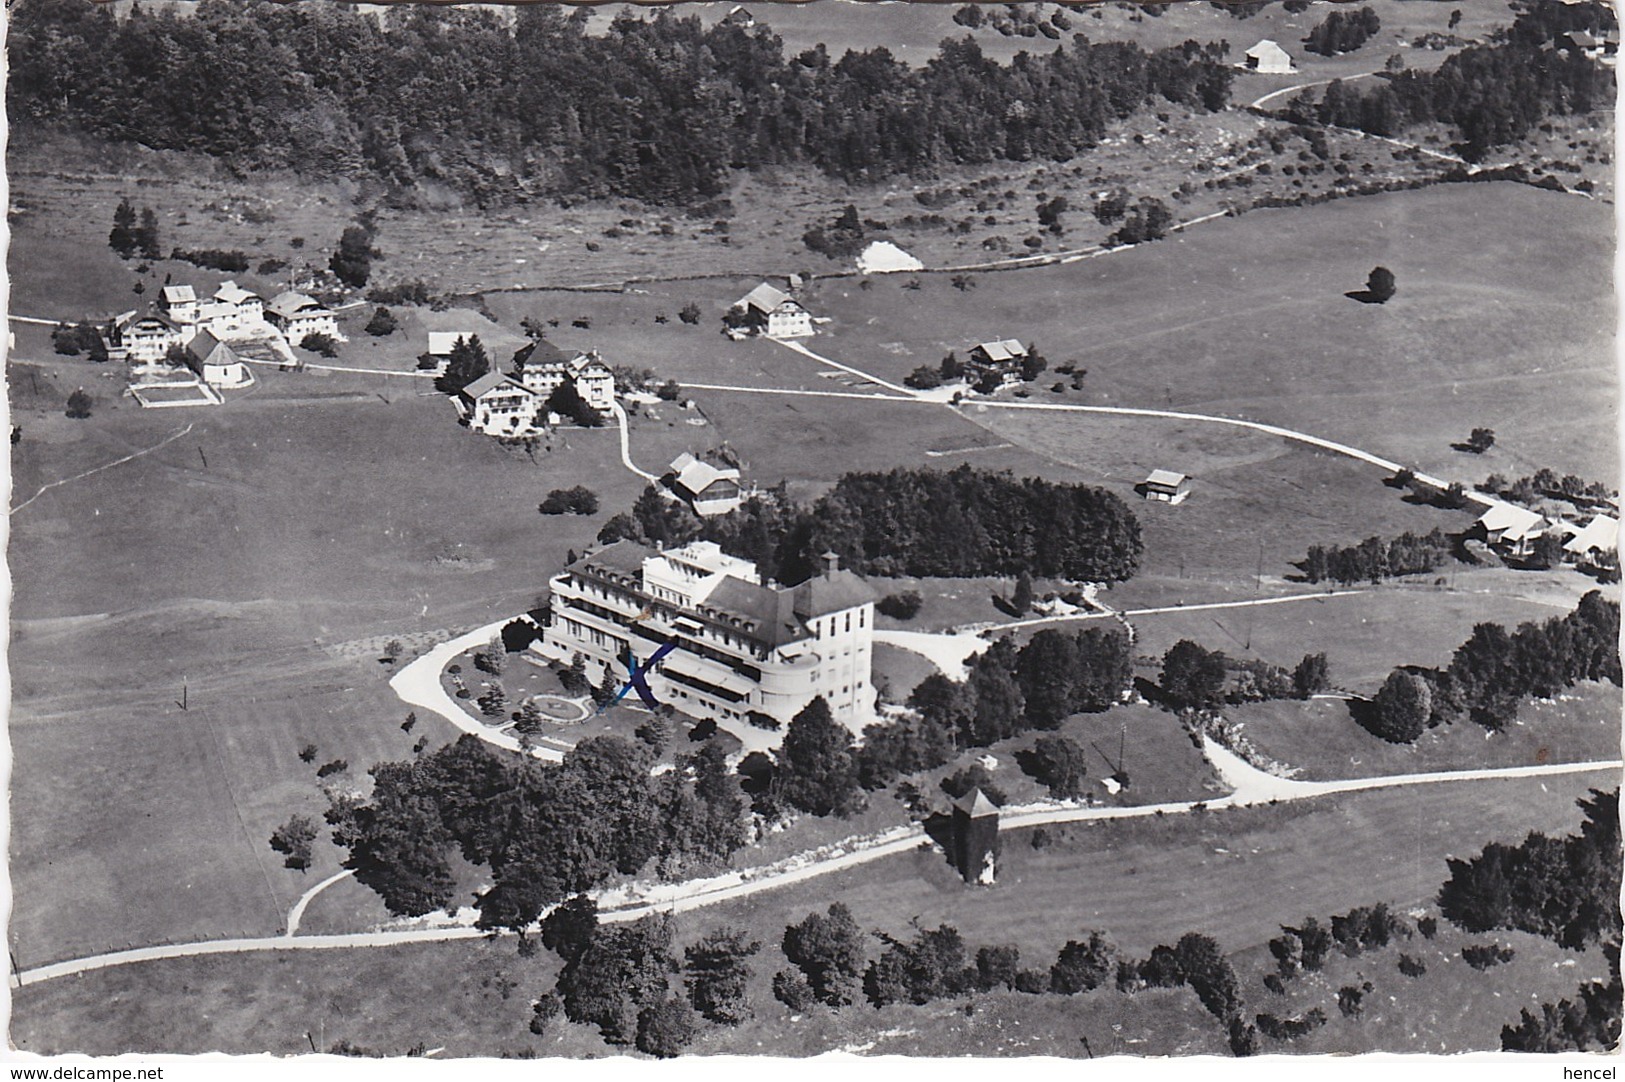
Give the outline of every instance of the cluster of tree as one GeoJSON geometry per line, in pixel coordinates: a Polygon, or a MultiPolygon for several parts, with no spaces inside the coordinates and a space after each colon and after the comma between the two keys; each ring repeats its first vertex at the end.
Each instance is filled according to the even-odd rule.
{"type": "Polygon", "coordinates": [[[886,595],[876,602],[876,610],[884,615],[900,620],[913,619],[919,612],[923,604],[923,599],[917,591],[910,590],[886,595]]]}
{"type": "Polygon", "coordinates": [[[602,426],[605,422],[603,414],[584,399],[579,392],[574,379],[567,376],[550,395],[546,403],[546,407],[550,413],[566,418],[576,425],[589,428],[602,426]]]}
{"type": "Polygon", "coordinates": [[[1230,658],[1220,651],[1211,651],[1190,640],[1180,640],[1164,654],[1159,688],[1165,701],[1176,710],[1212,711],[1224,703],[1234,704],[1289,698],[1306,699],[1329,687],[1329,666],[1325,653],[1306,654],[1292,671],[1259,660],[1230,658]]]}
{"type": "Polygon", "coordinates": [[[1255,1023],[1258,1032],[1273,1040],[1284,1041],[1292,1040],[1310,1033],[1324,1025],[1328,1019],[1323,1008],[1316,1007],[1300,1016],[1283,1019],[1269,1013],[1260,1013],[1255,1016],[1255,1023]]]}
{"type": "Polygon", "coordinates": [[[1161,200],[1143,196],[1132,208],[1128,208],[1122,219],[1122,225],[1107,238],[1107,244],[1114,246],[1132,245],[1163,238],[1173,222],[1173,213],[1161,200]]]}
{"type": "Polygon", "coordinates": [[[443,393],[453,395],[491,371],[490,359],[477,334],[456,339],[449,355],[445,371],[435,379],[434,386],[443,393]]]}
{"type": "Polygon", "coordinates": [[[909,704],[920,715],[920,724],[961,747],[983,747],[1032,729],[1053,730],[1074,713],[1103,711],[1119,701],[1132,681],[1132,662],[1126,634],[1117,628],[1093,627],[1070,634],[1052,628],[1041,631],[1018,650],[1008,636],[997,641],[970,662],[971,674],[965,682],[952,681],[938,673],[927,677],[910,693],[909,704]]]}
{"type": "Polygon", "coordinates": [[[1058,9],[1046,17],[1040,9],[1011,4],[985,12],[980,5],[968,4],[956,10],[953,20],[956,24],[974,30],[987,27],[1006,37],[1017,36],[1028,38],[1042,36],[1051,40],[1059,39],[1061,34],[1072,29],[1072,20],[1064,10],[1058,9]]]}
{"type": "Polygon", "coordinates": [[[1418,125],[1441,123],[1452,125],[1461,136],[1460,153],[1470,161],[1481,161],[1492,149],[1519,140],[1550,115],[1584,114],[1613,101],[1613,71],[1575,51],[1549,47],[1558,33],[1584,28],[1599,34],[1618,27],[1612,10],[1601,4],[1566,5],[1559,0],[1538,0],[1521,11],[1505,39],[1494,44],[1469,46],[1445,60],[1436,71],[1408,70],[1390,75],[1381,85],[1363,92],[1338,81],[1329,85],[1317,104],[1309,92],[1298,95],[1288,103],[1286,115],[1296,122],[1336,125],[1390,138],[1418,125]]]}
{"type": "Polygon", "coordinates": [[[1604,503],[1616,497],[1615,491],[1601,482],[1589,481],[1572,474],[1560,476],[1550,468],[1542,468],[1533,474],[1510,482],[1499,474],[1491,474],[1477,489],[1522,504],[1533,504],[1542,498],[1560,498],[1573,502],[1604,503]]]}
{"type": "Polygon", "coordinates": [[[596,514],[599,509],[599,499],[593,491],[580,485],[567,489],[552,489],[538,507],[539,513],[546,515],[568,514],[590,516],[596,514]]]}
{"type": "Polygon", "coordinates": [[[605,1041],[615,1045],[633,1044],[639,1051],[662,1058],[676,1055],[692,1041],[695,1028],[694,1012],[686,998],[674,993],[670,985],[680,966],[672,953],[673,921],[666,913],[623,924],[599,925],[595,904],[579,896],[553,910],[543,922],[543,943],[563,960],[554,995],[538,1001],[533,1008],[532,1032],[543,1033],[548,1020],[560,1010],[571,1021],[596,1026],[605,1041]]]}
{"type": "Polygon", "coordinates": [[[54,350],[59,355],[76,356],[84,352],[92,362],[106,362],[109,357],[106,345],[97,327],[89,323],[70,324],[62,323],[53,328],[51,337],[54,350]]]}
{"type": "Polygon", "coordinates": [[[637,500],[631,513],[614,516],[597,535],[601,544],[625,538],[646,544],[679,545],[698,538],[714,541],[730,554],[755,561],[762,576],[792,583],[807,579],[822,567],[821,553],[835,551],[846,567],[863,574],[925,576],[1030,575],[1092,581],[1123,581],[1134,574],[1142,549],[1138,522],[1123,500],[1102,488],[1014,477],[964,466],[952,471],[909,469],[843,475],[832,491],[807,508],[790,501],[782,486],[755,496],[731,513],[702,520],[685,505],[666,499],[652,486],[637,500]]]}
{"type": "Polygon", "coordinates": [[[1514,948],[1493,943],[1486,944],[1470,944],[1462,947],[1461,952],[1464,961],[1476,971],[1483,972],[1495,966],[1511,961],[1515,954],[1514,948]]]}
{"type": "Polygon", "coordinates": [[[829,225],[815,225],[803,235],[803,242],[807,248],[835,260],[850,260],[863,250],[865,239],[865,223],[860,219],[855,205],[847,204],[836,218],[829,225]]]}
{"type": "MultiPolygon", "coordinates": [[[[1470,932],[1511,928],[1550,938],[1567,949],[1580,950],[1601,942],[1612,978],[1581,986],[1576,999],[1543,1004],[1538,1013],[1523,1008],[1518,1026],[1504,1026],[1501,1036],[1504,1051],[1547,1052],[1617,1047],[1620,1039],[1622,1001],[1625,997],[1620,971],[1621,840],[1617,788],[1610,792],[1595,791],[1577,801],[1584,814],[1579,833],[1556,839],[1534,831],[1518,847],[1493,842],[1472,860],[1448,860],[1451,876],[1440,890],[1439,906],[1446,917],[1470,932]]],[[[1491,956],[1480,951],[1475,968],[1488,968],[1491,956]]],[[[1495,961],[1505,960],[1492,944],[1495,961]]]]}
{"type": "Polygon", "coordinates": [[[311,332],[303,336],[299,343],[300,348],[316,353],[325,358],[333,358],[338,355],[339,343],[333,336],[319,332],[311,332]]]}
{"type": "Polygon", "coordinates": [[[284,855],[284,866],[302,871],[309,868],[312,858],[312,845],[318,834],[317,826],[307,815],[295,814],[272,833],[269,844],[273,850],[284,855]]]}
{"type": "Polygon", "coordinates": [[[376,308],[365,328],[366,333],[375,337],[384,337],[393,334],[398,325],[395,315],[386,307],[381,306],[376,308]]]}
{"type": "Polygon", "coordinates": [[[1375,584],[1387,578],[1433,571],[1451,559],[1453,554],[1453,543],[1440,529],[1436,528],[1427,534],[1420,536],[1407,532],[1389,541],[1374,536],[1352,546],[1343,547],[1312,545],[1300,567],[1309,583],[1330,581],[1345,585],[1368,581],[1375,584]]]}
{"type": "Polygon", "coordinates": [[[199,267],[233,273],[248,271],[250,263],[247,254],[239,250],[205,249],[183,249],[176,247],[170,252],[169,259],[187,262],[199,267]]]}
{"type": "Polygon", "coordinates": [[[130,259],[138,253],[145,259],[154,260],[162,258],[162,252],[158,222],[155,212],[149,207],[142,208],[139,215],[139,223],[136,209],[127,198],[123,198],[115,210],[112,228],[109,235],[109,245],[122,259],[130,259]]]}
{"type": "Polygon", "coordinates": [[[1583,597],[1572,613],[1540,623],[1526,622],[1510,634],[1500,625],[1486,622],[1476,625],[1470,638],[1456,649],[1449,667],[1441,670],[1411,666],[1394,669],[1372,701],[1370,715],[1363,723],[1376,735],[1395,743],[1413,743],[1426,729],[1453,722],[1464,716],[1495,732],[1514,720],[1523,697],[1549,698],[1583,680],[1622,682],[1620,656],[1617,646],[1620,624],[1619,605],[1594,590],[1583,597]]]}
{"type": "Polygon", "coordinates": [[[344,229],[338,247],[330,258],[329,268],[342,284],[356,289],[364,287],[370,277],[372,262],[380,253],[374,248],[375,226],[369,216],[344,229]]]}
{"type": "Polygon", "coordinates": [[[1131,43],[1093,43],[1079,36],[1043,55],[1021,54],[1005,65],[992,60],[968,37],[944,42],[929,63],[912,67],[881,46],[832,59],[821,46],[788,58],[768,27],[712,26],[672,12],[618,14],[604,33],[586,34],[587,14],[547,5],[525,7],[512,21],[485,10],[427,5],[389,11],[382,19],[340,7],[280,6],[209,0],[191,16],[139,9],[123,19],[72,0],[23,0],[10,23],[17,63],[8,84],[13,121],[77,129],[107,138],[212,154],[239,168],[291,168],[312,174],[370,178],[404,189],[432,179],[487,202],[539,195],[628,196],[661,203],[696,202],[722,193],[730,170],[808,162],[847,181],[996,160],[1067,159],[1098,142],[1112,124],[1157,98],[1212,111],[1227,105],[1232,74],[1220,47],[1193,43],[1149,52],[1131,43]]]}
{"type": "Polygon", "coordinates": [[[663,873],[724,862],[744,841],[744,800],[721,749],[709,741],[667,773],[652,777],[649,747],[607,735],[584,740],[557,765],[494,751],[477,737],[467,736],[413,762],[380,763],[371,770],[374,787],[369,799],[336,798],[327,815],[337,843],[350,852],[344,864],[397,915],[421,915],[452,903],[457,891],[449,857],[455,848],[467,862],[489,867],[492,885],[476,897],[480,927],[525,930],[555,901],[595,887],[616,873],[634,874],[654,860],[663,873]]]}
{"type": "Polygon", "coordinates": [[[1147,988],[1189,986],[1212,1015],[1229,1028],[1231,1050],[1238,1055],[1249,1055],[1257,1050],[1256,1031],[1240,1017],[1244,1005],[1235,971],[1215,940],[1208,936],[1192,932],[1185,935],[1172,947],[1161,945],[1154,948],[1148,958],[1138,963],[1126,960],[1118,962],[1115,982],[1119,990],[1132,992],[1147,988]]]}
{"type": "Polygon", "coordinates": [[[1357,50],[1380,30],[1380,20],[1374,10],[1369,7],[1363,7],[1358,12],[1333,11],[1303,39],[1307,50],[1328,57],[1357,50]]]}

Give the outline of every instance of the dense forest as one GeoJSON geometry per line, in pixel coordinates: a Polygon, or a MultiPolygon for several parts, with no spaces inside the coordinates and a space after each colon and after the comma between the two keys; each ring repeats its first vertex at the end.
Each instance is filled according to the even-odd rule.
{"type": "Polygon", "coordinates": [[[626,538],[642,543],[683,544],[698,538],[715,541],[728,553],[755,561],[764,576],[791,583],[803,581],[821,566],[820,554],[834,550],[847,567],[865,574],[927,576],[1029,575],[1088,581],[1124,581],[1135,573],[1143,547],[1137,518],[1119,497],[1103,489],[1077,484],[1059,484],[962,467],[955,470],[898,469],[885,473],[844,474],[833,490],[808,508],[792,503],[780,488],[754,496],[736,511],[704,520],[650,486],[629,513],[612,517],[597,537],[603,544],[626,538]]]}
{"type": "Polygon", "coordinates": [[[722,193],[730,170],[804,162],[851,181],[960,163],[1069,158],[1100,140],[1109,126],[1157,98],[1214,111],[1228,104],[1231,75],[1220,46],[1185,45],[1149,53],[1130,43],[1091,43],[1080,34],[1040,55],[1019,55],[1007,66],[988,59],[970,37],[947,41],[924,68],[909,68],[882,46],[832,59],[821,46],[788,59],[771,29],[713,26],[668,12],[617,15],[604,34],[586,34],[589,11],[545,4],[523,6],[510,24],[489,11],[406,4],[375,18],[341,5],[288,5],[252,0],[202,0],[191,17],[133,9],[125,20],[86,0],[20,0],[11,10],[8,106],[14,123],[36,123],[154,147],[209,153],[240,169],[287,167],[312,175],[375,179],[401,191],[426,182],[450,186],[485,202],[547,195],[566,197],[627,196],[670,205],[696,202],[722,193]]]}
{"type": "Polygon", "coordinates": [[[1318,100],[1308,91],[1290,100],[1285,114],[1290,120],[1352,128],[1388,138],[1417,126],[1437,123],[1452,126],[1460,135],[1459,151],[1470,161],[1482,161],[1491,150],[1524,137],[1548,116],[1583,113],[1612,106],[1615,80],[1610,70],[1565,45],[1560,36],[1576,29],[1599,33],[1618,29],[1617,17],[1602,3],[1565,4],[1555,0],[1542,0],[1518,16],[1502,41],[1468,47],[1446,60],[1436,71],[1400,71],[1372,89],[1361,90],[1335,80],[1318,100]]]}

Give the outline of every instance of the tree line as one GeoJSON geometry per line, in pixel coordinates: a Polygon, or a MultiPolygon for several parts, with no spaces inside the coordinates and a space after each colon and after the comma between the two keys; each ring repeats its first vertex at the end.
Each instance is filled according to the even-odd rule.
{"type": "Polygon", "coordinates": [[[714,541],[730,554],[755,561],[762,576],[797,583],[817,572],[824,551],[837,552],[845,566],[863,574],[925,576],[1029,575],[1089,581],[1122,581],[1134,575],[1143,548],[1138,521],[1126,504],[1108,490],[1079,484],[1062,484],[963,467],[950,471],[899,468],[886,473],[849,473],[811,507],[792,503],[782,486],[750,498],[734,512],[702,520],[685,505],[668,499],[652,486],[641,495],[631,513],[614,516],[597,536],[601,544],[627,538],[641,543],[681,544],[700,538],[714,541]]]}
{"type": "Polygon", "coordinates": [[[1379,86],[1362,91],[1340,81],[1331,82],[1317,102],[1308,90],[1290,100],[1285,111],[1290,120],[1350,128],[1385,137],[1397,136],[1413,128],[1436,123],[1452,126],[1460,136],[1459,150],[1468,161],[1482,161],[1490,151],[1523,138],[1548,116],[1584,114],[1612,103],[1615,78],[1610,70],[1575,50],[1553,47],[1559,34],[1583,29],[1598,33],[1617,29],[1617,19],[1604,4],[1567,5],[1558,0],[1540,0],[1522,12],[1500,42],[1468,47],[1446,59],[1436,71],[1409,70],[1388,74],[1379,86]]]}
{"type": "Polygon", "coordinates": [[[1365,725],[1376,735],[1395,743],[1413,743],[1425,730],[1466,717],[1494,732],[1515,721],[1523,697],[1550,698],[1584,680],[1622,683],[1618,642],[1620,626],[1620,605],[1591,590],[1567,616],[1521,624],[1514,633],[1493,622],[1479,623],[1443,670],[1411,666],[1394,669],[1374,697],[1365,725]]]}
{"type": "Polygon", "coordinates": [[[832,58],[821,45],[789,58],[769,27],[713,26],[669,12],[617,15],[604,33],[587,34],[588,10],[527,4],[509,21],[489,11],[428,5],[396,7],[375,18],[341,6],[282,5],[241,0],[203,0],[189,16],[137,7],[121,20],[107,7],[70,0],[22,0],[9,14],[14,55],[7,96],[13,122],[46,124],[111,139],[216,156],[238,169],[289,168],[311,175],[373,180],[395,189],[445,183],[487,204],[537,196],[626,196],[670,205],[718,197],[733,170],[807,163],[849,182],[999,160],[1069,159],[1098,142],[1113,124],[1158,99],[1212,111],[1226,107],[1232,76],[1221,47],[1190,42],[1152,52],[1126,43],[1091,43],[1081,35],[1003,64],[987,58],[970,37],[945,41],[926,65],[912,69],[881,46],[832,58]]]}
{"type": "Polygon", "coordinates": [[[1387,578],[1433,571],[1453,557],[1452,541],[1437,527],[1427,534],[1419,536],[1408,531],[1389,541],[1373,536],[1353,546],[1311,546],[1299,567],[1309,583],[1330,581],[1345,585],[1366,581],[1376,584],[1387,578]]]}

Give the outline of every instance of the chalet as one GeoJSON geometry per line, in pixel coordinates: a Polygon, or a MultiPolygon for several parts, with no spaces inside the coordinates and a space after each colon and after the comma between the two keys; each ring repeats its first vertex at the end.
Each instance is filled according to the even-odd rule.
{"type": "Polygon", "coordinates": [[[964,367],[966,380],[973,386],[986,385],[1002,386],[1021,382],[1023,375],[1023,364],[1029,357],[1028,349],[1018,341],[1013,339],[982,343],[974,347],[970,352],[964,367]]]}
{"type": "Polygon", "coordinates": [[[858,257],[856,263],[857,270],[862,274],[880,274],[923,270],[923,262],[889,241],[876,241],[868,245],[858,257]]]}
{"type": "Polygon", "coordinates": [[[516,381],[497,372],[491,372],[468,384],[457,393],[454,403],[464,423],[472,430],[496,437],[520,438],[534,435],[545,429],[547,421],[546,398],[516,381]]]}
{"type": "Polygon", "coordinates": [[[743,6],[735,5],[721,21],[722,25],[738,27],[746,29],[753,28],[756,24],[753,14],[743,6]]]}
{"type": "Polygon", "coordinates": [[[1293,62],[1289,54],[1275,41],[1268,39],[1263,39],[1245,52],[1245,69],[1263,74],[1287,74],[1295,71],[1293,62]]]}
{"type": "Polygon", "coordinates": [[[1617,518],[1599,514],[1571,537],[1563,546],[1564,560],[1595,568],[1614,568],[1618,566],[1617,540],[1619,524],[1617,518]]]}
{"type": "Polygon", "coordinates": [[[253,384],[253,378],[243,360],[228,346],[207,329],[199,329],[186,344],[185,353],[188,366],[196,373],[202,382],[212,387],[240,387],[253,384]]]}
{"type": "Polygon", "coordinates": [[[1138,487],[1145,499],[1177,505],[1183,502],[1191,492],[1189,478],[1182,474],[1166,470],[1158,469],[1152,471],[1138,487]]]}
{"type": "Polygon", "coordinates": [[[182,329],[168,318],[155,314],[139,315],[133,311],[119,316],[110,324],[108,338],[110,350],[123,350],[125,359],[135,363],[155,363],[163,361],[170,349],[183,343],[184,335],[182,329]]]}
{"type": "Polygon", "coordinates": [[[577,352],[573,358],[542,338],[529,344],[514,355],[514,378],[545,401],[566,380],[573,381],[580,396],[592,408],[602,413],[609,413],[614,409],[615,391],[613,372],[596,351],[577,352]]]}
{"type": "Polygon", "coordinates": [[[810,336],[814,333],[810,313],[787,294],[765,281],[736,302],[730,313],[736,319],[730,326],[735,338],[755,333],[774,338],[784,338],[810,336]]]}
{"type": "Polygon", "coordinates": [[[265,324],[264,303],[259,295],[238,285],[233,281],[226,281],[217,289],[211,303],[201,307],[209,309],[207,313],[200,312],[200,321],[217,333],[236,334],[261,330],[265,324]]]}
{"type": "Polygon", "coordinates": [[[296,291],[286,291],[273,298],[264,309],[271,323],[281,331],[290,343],[297,345],[309,334],[319,334],[342,340],[334,314],[312,297],[296,291]]]}
{"type": "Polygon", "coordinates": [[[671,463],[668,485],[672,492],[687,503],[699,516],[704,517],[731,512],[739,507],[743,499],[739,469],[718,467],[685,452],[671,463]]]}
{"type": "Polygon", "coordinates": [[[192,285],[165,285],[160,291],[158,307],[171,322],[178,325],[188,325],[196,323],[198,318],[198,300],[192,285]]]}
{"type": "Polygon", "coordinates": [[[763,713],[786,724],[815,697],[823,697],[835,718],[855,734],[874,720],[875,692],[870,679],[876,591],[827,553],[822,572],[793,588],[763,581],[754,563],[725,554],[714,542],[696,541],[680,548],[652,549],[622,539],[576,561],[550,580],[550,619],[542,641],[534,647],[545,659],[567,663],[580,656],[594,679],[605,671],[623,679],[628,655],[646,660],[659,645],[670,643],[677,648],[647,676],[655,697],[690,716],[709,718],[759,741],[761,732],[742,724],[749,713],[763,713]]]}
{"type": "Polygon", "coordinates": [[[1534,542],[1548,527],[1547,520],[1536,512],[1507,503],[1495,503],[1477,521],[1476,526],[1485,543],[1505,555],[1522,558],[1531,554],[1534,542]]]}

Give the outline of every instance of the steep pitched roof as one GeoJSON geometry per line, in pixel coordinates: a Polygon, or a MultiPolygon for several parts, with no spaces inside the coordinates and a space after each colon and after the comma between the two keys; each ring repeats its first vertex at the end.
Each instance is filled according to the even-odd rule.
{"type": "Polygon", "coordinates": [[[233,281],[226,281],[218,288],[214,296],[215,300],[233,305],[240,305],[249,299],[259,299],[259,295],[239,286],[233,281]]]}
{"type": "Polygon", "coordinates": [[[1619,521],[1611,516],[1598,515],[1567,542],[1564,547],[1566,551],[1582,555],[1592,550],[1611,551],[1617,547],[1619,521]]]}
{"type": "Polygon", "coordinates": [[[813,577],[794,588],[796,614],[806,619],[811,619],[874,602],[880,595],[863,579],[848,569],[836,569],[813,577]]]}
{"type": "Polygon", "coordinates": [[[520,366],[538,366],[552,364],[562,364],[569,360],[568,355],[544,338],[539,338],[519,349],[513,356],[514,364],[520,366]]]}
{"type": "Polygon", "coordinates": [[[744,296],[736,305],[754,309],[766,313],[772,311],[790,299],[789,295],[778,289],[769,283],[763,282],[744,296]]]}
{"type": "Polygon", "coordinates": [[[979,787],[975,787],[951,803],[955,810],[962,812],[972,818],[980,818],[986,816],[996,816],[1000,813],[998,807],[989,800],[979,787]]]}
{"type": "MultiPolygon", "coordinates": [[[[506,376],[499,372],[493,371],[487,373],[465,386],[460,393],[471,400],[475,400],[511,382],[506,376]]],[[[521,385],[514,383],[510,389],[514,389],[531,393],[521,385]]]]}
{"type": "Polygon", "coordinates": [[[161,291],[162,300],[166,304],[173,304],[195,302],[197,298],[192,285],[172,285],[163,287],[161,291]]]}
{"type": "Polygon", "coordinates": [[[313,311],[322,312],[328,311],[317,301],[307,294],[289,290],[277,295],[266,307],[271,311],[284,318],[290,318],[297,314],[313,311]]]}
{"type": "Polygon", "coordinates": [[[720,480],[732,480],[737,481],[740,475],[738,469],[723,469],[690,456],[689,462],[677,472],[676,482],[689,492],[697,496],[711,485],[720,480]]]}
{"type": "Polygon", "coordinates": [[[1285,49],[1272,39],[1263,39],[1245,52],[1246,56],[1257,58],[1268,56],[1288,56],[1285,49]]]}
{"type": "Polygon", "coordinates": [[[197,366],[208,365],[227,365],[240,363],[240,358],[225,344],[206,329],[198,332],[186,345],[187,354],[195,361],[197,366]]]}
{"type": "Polygon", "coordinates": [[[1477,521],[1489,532],[1502,531],[1512,536],[1522,536],[1544,523],[1543,517],[1531,510],[1507,503],[1495,503],[1477,521]]]}

